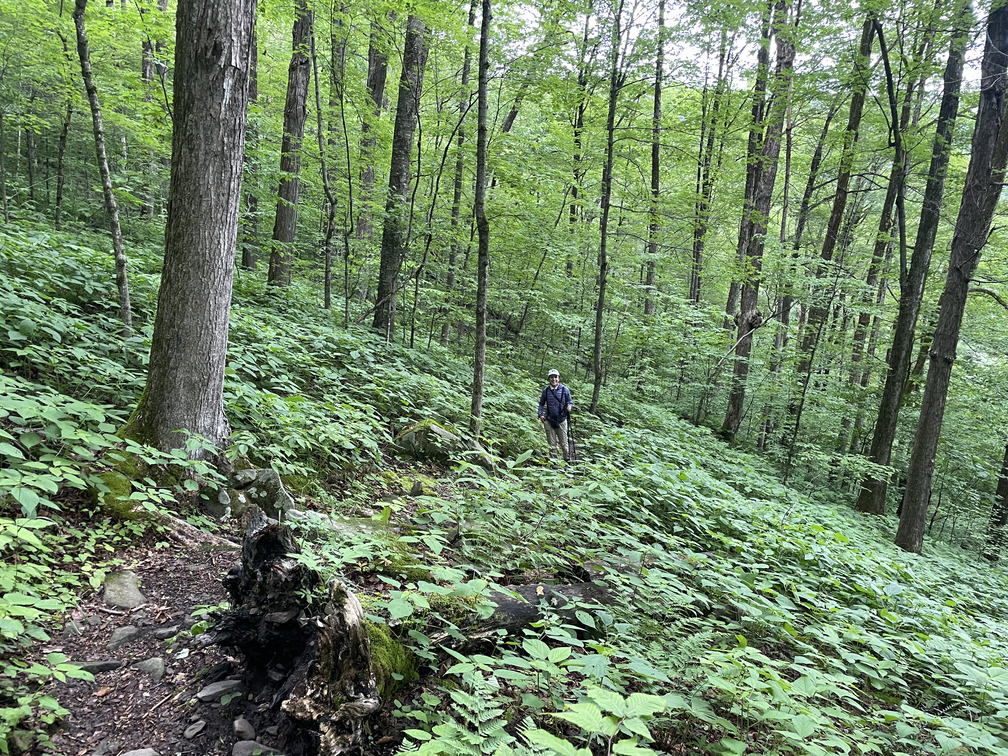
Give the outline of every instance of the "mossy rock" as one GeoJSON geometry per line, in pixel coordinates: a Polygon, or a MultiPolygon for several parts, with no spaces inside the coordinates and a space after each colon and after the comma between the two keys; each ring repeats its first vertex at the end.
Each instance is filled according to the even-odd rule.
{"type": "Polygon", "coordinates": [[[432,420],[424,420],[400,433],[395,439],[393,445],[395,451],[401,455],[422,461],[429,461],[447,465],[467,448],[462,436],[432,420]]]}
{"type": "Polygon", "coordinates": [[[92,500],[107,514],[119,520],[139,519],[144,513],[138,501],[130,498],[133,491],[132,480],[140,480],[148,475],[148,466],[136,454],[120,450],[107,452],[100,463],[108,465],[112,468],[97,475],[101,485],[93,486],[90,490],[92,500]]]}
{"type": "Polygon", "coordinates": [[[415,656],[393,637],[388,627],[368,620],[366,624],[371,646],[371,664],[381,699],[385,701],[397,692],[405,683],[418,679],[418,663],[415,656]]]}

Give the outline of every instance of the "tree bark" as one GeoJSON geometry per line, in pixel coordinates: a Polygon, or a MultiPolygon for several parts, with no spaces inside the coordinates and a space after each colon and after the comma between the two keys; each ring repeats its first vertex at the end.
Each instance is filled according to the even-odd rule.
{"type": "MultiPolygon", "coordinates": [[[[956,19],[946,67],[944,73],[944,91],[939,111],[928,176],[909,271],[900,270],[900,299],[888,362],[889,367],[880,401],[869,460],[878,465],[889,466],[914,335],[939,221],[951,143],[957,114],[967,40],[972,17],[970,0],[965,0],[960,6],[956,19]]],[[[887,484],[886,475],[867,476],[862,484],[855,507],[860,512],[879,515],[884,514],[887,484]]]]}
{"type": "Polygon", "coordinates": [[[58,231],[62,226],[62,217],[63,197],[65,182],[65,158],[68,135],[73,111],[72,104],[72,99],[68,98],[58,144],[56,193],[54,213],[54,225],[58,231]]]}
{"type": "Polygon", "coordinates": [[[753,194],[755,190],[764,129],[766,101],[766,90],[769,73],[771,19],[774,3],[767,2],[761,24],[761,37],[757,54],[757,70],[752,97],[751,118],[746,155],[747,166],[744,196],[736,252],[737,269],[731,279],[725,310],[723,329],[731,335],[739,300],[743,262],[749,239],[752,235],[753,213],[753,194]]]}
{"type": "Polygon", "coordinates": [[[1005,528],[1008,523],[1008,445],[1006,445],[1004,457],[1001,467],[993,505],[989,518],[983,555],[988,559],[995,562],[999,559],[1001,550],[1006,540],[1005,533],[1005,528]]]}
{"type": "MultiPolygon", "coordinates": [[[[252,36],[255,17],[255,0],[179,0],[176,16],[176,53],[173,103],[174,123],[165,255],[152,341],[146,387],[126,434],[146,441],[165,451],[185,446],[188,434],[198,435],[220,449],[230,434],[223,406],[223,388],[242,172],[252,36]]],[[[190,457],[209,457],[212,453],[200,447],[187,450],[190,457]]]]}
{"type": "Polygon", "coordinates": [[[82,71],[82,76],[92,115],[95,146],[105,205],[109,218],[116,270],[116,278],[121,319],[125,333],[132,332],[132,321],[127,266],[119,220],[118,209],[113,192],[108,162],[106,154],[104,131],[97,90],[91,68],[89,47],[85,24],[85,13],[87,0],[75,0],[75,9],[73,15],[76,32],[77,49],[82,71]]]}
{"type": "Polygon", "coordinates": [[[1003,118],[1008,60],[1008,6],[998,6],[990,12],[987,29],[987,39],[982,60],[980,101],[972,141],[972,150],[953,238],[948,272],[934,339],[931,346],[929,368],[907,476],[908,480],[895,542],[901,548],[914,554],[921,551],[936,454],[951,374],[970,281],[977,267],[1001,190],[1008,150],[1008,120],[1003,118]]]}
{"type": "MultiPolygon", "coordinates": [[[[325,235],[323,245],[324,267],[323,306],[325,310],[330,310],[332,305],[332,273],[333,239],[335,227],[336,199],[332,188],[327,165],[326,144],[318,69],[317,54],[314,33],[310,39],[310,47],[317,125],[316,134],[319,151],[320,169],[326,203],[326,212],[325,235]]],[[[335,31],[330,36],[335,38],[335,31]]],[[[338,75],[333,71],[334,78],[338,75]]]]}
{"type": "MultiPolygon", "coordinates": [[[[252,146],[252,150],[246,149],[244,157],[246,174],[250,179],[244,186],[244,207],[240,224],[241,232],[241,265],[244,270],[256,270],[258,262],[259,233],[258,200],[256,181],[260,168],[255,159],[255,148],[257,140],[256,128],[254,124],[247,128],[247,142],[252,146]]],[[[253,28],[250,65],[248,102],[250,106],[258,100],[258,49],[257,30],[253,28]]]]}
{"type": "Polygon", "coordinates": [[[655,75],[653,106],[651,153],[651,209],[648,227],[648,238],[645,285],[644,315],[649,316],[654,313],[653,293],[654,289],[656,264],[658,253],[660,174],[660,147],[662,83],[664,60],[664,30],[665,0],[659,0],[658,31],[658,46],[655,75]]]}
{"type": "Polygon", "coordinates": [[[268,284],[287,287],[290,283],[293,258],[293,245],[296,234],[300,185],[299,175],[301,163],[310,70],[309,50],[313,27],[314,13],[308,8],[307,0],[297,0],[297,9],[293,27],[292,57],[289,66],[280,165],[280,179],[268,274],[268,284]]]}
{"type": "Polygon", "coordinates": [[[746,384],[754,330],[762,324],[762,316],[758,309],[758,298],[763,252],[773,191],[776,179],[783,126],[789,103],[795,50],[792,35],[797,33],[797,17],[794,29],[789,28],[790,3],[786,0],[776,0],[772,34],[775,40],[777,59],[773,90],[767,109],[767,129],[761,140],[762,144],[754,173],[750,225],[745,252],[745,273],[739,313],[736,317],[738,329],[732,382],[725,418],[722,427],[722,434],[733,439],[738,432],[744,409],[746,384]]]}
{"type": "Polygon", "coordinates": [[[487,165],[488,53],[490,24],[492,19],[490,0],[482,0],[482,12],[478,69],[477,162],[474,201],[474,210],[478,234],[476,324],[474,363],[474,377],[469,430],[477,440],[481,432],[486,349],[487,300],[489,277],[489,227],[485,206],[487,175],[487,165]]]}
{"type": "Polygon", "coordinates": [[[603,377],[602,366],[602,347],[605,300],[608,272],[607,243],[608,237],[608,224],[611,204],[615,135],[615,119],[619,93],[626,78],[619,71],[620,57],[619,53],[622,40],[622,15],[624,7],[624,0],[618,0],[612,27],[610,76],[607,118],[607,143],[606,160],[603,168],[601,206],[599,255],[598,256],[598,295],[596,305],[593,357],[593,392],[589,411],[593,414],[597,414],[601,386],[603,377]]]}
{"type": "Polygon", "coordinates": [[[394,129],[385,218],[383,226],[377,296],[373,323],[373,327],[390,339],[395,326],[398,280],[406,238],[405,208],[411,175],[411,157],[427,53],[425,24],[417,15],[410,15],[407,26],[394,129]]]}
{"type": "Polygon", "coordinates": [[[4,130],[4,110],[0,104],[0,201],[2,201],[3,218],[5,223],[10,223],[9,203],[6,185],[5,141],[4,130]]]}
{"type": "MultiPolygon", "coordinates": [[[[370,238],[372,231],[371,208],[375,178],[374,161],[374,151],[377,141],[373,133],[373,121],[377,121],[381,116],[388,66],[388,60],[381,39],[384,30],[377,21],[372,21],[368,53],[368,70],[366,84],[373,106],[371,118],[366,117],[362,119],[361,130],[361,157],[360,182],[361,210],[357,220],[356,235],[358,239],[370,238]]],[[[390,12],[389,19],[394,20],[395,14],[390,12]]]]}
{"type": "Polygon", "coordinates": [[[693,234],[692,261],[690,272],[689,299],[694,306],[701,304],[701,286],[703,266],[703,258],[709,224],[709,209],[712,198],[714,181],[713,160],[714,147],[719,118],[719,114],[727,85],[726,74],[726,63],[728,48],[728,39],[727,28],[723,28],[721,32],[718,73],[709,113],[704,115],[701,131],[700,150],[697,174],[697,196],[693,234]]]}
{"type": "MultiPolygon", "coordinates": [[[[457,149],[453,188],[453,196],[451,212],[451,236],[448,265],[445,284],[445,295],[450,302],[454,294],[458,253],[461,245],[458,237],[463,183],[465,134],[464,119],[469,106],[469,85],[471,62],[471,47],[469,43],[469,37],[475,24],[477,0],[471,0],[468,21],[470,32],[465,46],[459,96],[459,124],[456,136],[457,149]]],[[[451,308],[448,307],[448,316],[442,326],[440,340],[442,345],[447,346],[451,332],[451,308]]]]}

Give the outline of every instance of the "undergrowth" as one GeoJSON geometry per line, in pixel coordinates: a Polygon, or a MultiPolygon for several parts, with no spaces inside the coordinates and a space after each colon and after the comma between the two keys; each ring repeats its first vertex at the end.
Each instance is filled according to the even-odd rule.
{"type": "MultiPolygon", "coordinates": [[[[419,496],[402,493],[375,502],[392,436],[418,419],[465,427],[471,366],[439,346],[415,351],[384,343],[365,330],[337,328],[304,290],[273,291],[245,273],[236,282],[225,392],[233,458],[275,468],[318,516],[297,529],[313,568],[354,578],[370,620],[383,624],[416,656],[423,676],[389,704],[404,732],[403,750],[453,754],[842,753],[1008,753],[1008,609],[1004,571],[967,553],[931,543],[926,557],[913,557],[891,546],[892,519],[862,519],[832,495],[783,486],[770,462],[724,446],[713,434],[607,387],[601,419],[579,414],[575,432],[582,460],[576,466],[553,468],[528,451],[542,446],[534,413],[537,380],[520,369],[487,369],[486,441],[502,461],[493,472],[462,460],[419,496]],[[520,584],[542,584],[541,620],[516,633],[493,628],[495,602],[520,584]],[[558,600],[551,584],[591,584],[596,588],[568,601],[558,600]]],[[[36,727],[39,738],[65,711],[41,687],[51,677],[84,674],[60,654],[30,665],[23,651],[65,621],[79,591],[100,584],[120,545],[140,537],[146,523],[113,521],[84,492],[102,489],[97,477],[108,455],[124,449],[155,466],[187,463],[116,437],[142,389],[156,288],[157,252],[132,250],[136,333],[119,336],[110,260],[97,239],[26,228],[0,233],[0,653],[0,752],[21,728],[36,727]]],[[[131,481],[137,509],[184,509],[199,481],[214,481],[212,470],[196,468],[174,487],[143,479],[131,481]]],[[[575,399],[588,391],[573,381],[575,399]]]]}

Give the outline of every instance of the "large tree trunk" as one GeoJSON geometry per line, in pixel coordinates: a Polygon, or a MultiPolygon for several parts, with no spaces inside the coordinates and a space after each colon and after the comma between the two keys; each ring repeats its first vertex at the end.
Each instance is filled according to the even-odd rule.
{"type": "MultiPolygon", "coordinates": [[[[126,433],[145,440],[164,450],[184,447],[188,434],[197,435],[221,448],[230,434],[223,406],[223,387],[242,174],[251,47],[256,0],[180,0],[176,16],[176,51],[173,105],[174,123],[165,255],[152,342],[146,388],[126,433]]],[[[189,452],[190,456],[208,456],[201,447],[189,452]]]]}
{"type": "Polygon", "coordinates": [[[399,275],[406,239],[406,205],[411,173],[411,156],[427,53],[425,25],[418,15],[410,15],[404,44],[403,65],[399,87],[390,166],[388,193],[381,245],[381,253],[376,306],[372,325],[390,340],[395,324],[396,302],[399,275]]]}
{"type": "Polygon", "coordinates": [[[746,384],[753,333],[762,323],[762,316],[758,309],[758,298],[763,252],[774,185],[776,179],[784,120],[789,104],[795,49],[792,36],[798,28],[789,28],[790,5],[786,0],[778,0],[774,8],[773,35],[775,39],[777,58],[773,92],[768,107],[768,123],[756,165],[754,178],[750,225],[745,251],[746,273],[742,290],[740,310],[737,316],[738,337],[736,341],[732,383],[722,433],[730,438],[734,438],[740,425],[744,409],[746,384]]]}
{"type": "MultiPolygon", "coordinates": [[[[374,162],[374,154],[376,139],[373,133],[373,121],[377,121],[381,114],[388,67],[388,60],[381,37],[384,32],[383,27],[376,21],[372,21],[368,54],[368,68],[366,84],[373,106],[371,117],[363,117],[361,125],[361,153],[360,186],[361,210],[357,220],[356,235],[358,239],[370,238],[372,232],[371,207],[375,177],[374,162]]],[[[395,16],[394,12],[389,15],[390,22],[395,16]]]]}
{"type": "MultiPolygon", "coordinates": [[[[468,35],[465,46],[459,96],[459,124],[456,137],[456,157],[451,214],[451,231],[448,266],[445,284],[445,296],[449,301],[453,300],[455,284],[458,253],[460,248],[459,227],[463,183],[465,134],[464,119],[469,106],[469,85],[471,62],[471,48],[468,35]]],[[[451,330],[451,308],[448,307],[448,316],[442,326],[440,338],[442,345],[448,346],[451,330]]],[[[468,21],[468,26],[470,30],[475,26],[477,0],[471,0],[468,21]]]]}
{"type": "Polygon", "coordinates": [[[469,430],[478,439],[481,428],[486,349],[487,300],[489,279],[489,227],[485,206],[487,175],[487,165],[488,53],[490,24],[492,19],[490,0],[482,0],[482,11],[478,71],[477,159],[474,210],[478,235],[477,288],[475,327],[474,377],[469,430]]]}
{"type": "Polygon", "coordinates": [[[308,8],[306,0],[298,0],[296,17],[293,26],[292,56],[289,66],[280,165],[280,179],[267,282],[273,285],[286,286],[290,284],[293,258],[293,245],[296,233],[300,184],[299,176],[301,163],[310,70],[309,50],[313,27],[314,13],[308,8]]]}
{"type": "Polygon", "coordinates": [[[114,254],[120,314],[124,329],[128,334],[132,329],[132,320],[126,258],[124,251],[117,204],[113,192],[105,145],[104,131],[97,90],[92,74],[89,47],[85,24],[85,15],[87,0],[75,0],[75,9],[73,15],[76,32],[77,49],[82,71],[82,76],[92,115],[97,159],[102,185],[105,205],[109,218],[114,254]]]}
{"type": "Polygon", "coordinates": [[[615,119],[619,93],[626,76],[621,74],[619,69],[620,59],[620,47],[622,40],[622,14],[625,0],[618,0],[613,21],[611,41],[611,59],[607,123],[607,153],[602,175],[602,185],[599,252],[598,295],[596,305],[592,367],[593,371],[593,389],[590,412],[597,415],[601,385],[603,377],[602,364],[602,348],[608,263],[607,255],[608,223],[611,205],[615,134],[615,119]]]}
{"type": "Polygon", "coordinates": [[[981,69],[980,103],[972,141],[972,150],[953,238],[948,272],[934,339],[931,346],[929,368],[907,476],[908,480],[895,542],[900,548],[915,553],[921,552],[936,454],[952,368],[970,282],[978,264],[1002,187],[1008,150],[1008,130],[1005,126],[1004,107],[1008,61],[1008,6],[998,6],[989,14],[987,37],[981,69]]]}
{"type": "MultiPolygon", "coordinates": [[[[913,340],[938,225],[951,142],[957,114],[966,46],[972,17],[970,1],[966,0],[960,7],[956,20],[944,75],[944,92],[939,111],[929,170],[909,272],[900,269],[901,294],[888,362],[889,367],[880,401],[870,455],[871,462],[884,466],[889,465],[913,340]]],[[[855,508],[860,512],[882,515],[885,508],[887,478],[883,475],[867,476],[862,484],[855,508]]]]}
{"type": "MultiPolygon", "coordinates": [[[[316,133],[319,151],[320,169],[326,203],[326,211],[325,234],[323,246],[324,265],[323,306],[325,310],[330,310],[332,301],[332,273],[333,239],[335,227],[336,200],[330,179],[327,162],[325,131],[323,124],[323,118],[316,45],[313,33],[310,46],[317,126],[316,133]]],[[[333,27],[330,37],[335,41],[336,35],[333,27]]],[[[334,81],[338,75],[334,69],[332,76],[334,81]]],[[[331,18],[331,23],[335,22],[335,18],[331,18]]]]}
{"type": "Polygon", "coordinates": [[[648,237],[645,286],[644,315],[652,315],[654,311],[653,293],[654,289],[656,263],[658,255],[660,174],[660,144],[662,80],[664,61],[664,22],[665,0],[659,0],[658,31],[658,47],[656,64],[653,103],[651,154],[651,204],[648,228],[648,237]]]}

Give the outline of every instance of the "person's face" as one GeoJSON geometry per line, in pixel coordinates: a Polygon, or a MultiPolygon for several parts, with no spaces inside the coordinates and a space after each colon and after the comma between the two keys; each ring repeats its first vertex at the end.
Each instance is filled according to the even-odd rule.
{"type": "Polygon", "coordinates": [[[560,381],[560,376],[556,375],[549,376],[549,381],[550,385],[554,387],[558,385],[560,381]]]}

